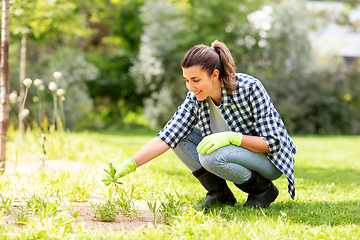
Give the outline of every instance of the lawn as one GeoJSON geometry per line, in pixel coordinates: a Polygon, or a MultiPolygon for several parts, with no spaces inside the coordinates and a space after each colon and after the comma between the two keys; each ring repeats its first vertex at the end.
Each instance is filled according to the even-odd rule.
{"type": "MultiPolygon", "coordinates": [[[[298,149],[295,160],[296,199],[292,201],[287,192],[287,181],[284,176],[274,182],[280,190],[280,195],[268,209],[241,209],[242,205],[246,199],[246,194],[229,184],[238,200],[236,206],[217,206],[207,213],[194,211],[191,207],[199,203],[206,193],[187,168],[170,151],[139,168],[133,173],[121,179],[122,185],[106,187],[101,181],[102,170],[108,166],[108,162],[119,163],[124,157],[131,156],[157,133],[136,131],[138,132],[104,132],[54,133],[46,135],[45,149],[47,158],[43,164],[39,156],[42,151],[38,132],[27,132],[18,146],[18,161],[15,156],[16,142],[9,140],[7,148],[7,169],[0,179],[1,196],[0,201],[1,214],[0,225],[2,239],[247,239],[360,239],[360,164],[358,160],[360,140],[359,136],[294,136],[293,139],[298,149]]],[[[9,138],[15,140],[17,131],[10,131],[9,138]]]]}

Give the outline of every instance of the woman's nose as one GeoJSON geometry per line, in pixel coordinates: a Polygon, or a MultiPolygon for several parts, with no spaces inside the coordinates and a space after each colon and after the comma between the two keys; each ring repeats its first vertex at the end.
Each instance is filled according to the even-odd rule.
{"type": "Polygon", "coordinates": [[[192,91],[196,89],[196,85],[190,82],[187,84],[187,86],[189,91],[192,91]]]}

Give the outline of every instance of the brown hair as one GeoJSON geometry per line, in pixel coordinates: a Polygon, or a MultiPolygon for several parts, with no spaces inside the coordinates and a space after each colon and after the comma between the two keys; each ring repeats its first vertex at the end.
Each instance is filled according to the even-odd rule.
{"type": "Polygon", "coordinates": [[[201,66],[204,71],[211,75],[215,69],[219,70],[219,76],[220,82],[224,84],[224,86],[228,93],[235,90],[237,86],[235,74],[236,68],[230,51],[225,44],[217,40],[215,40],[211,45],[211,47],[204,45],[197,45],[190,49],[185,55],[181,63],[182,68],[188,68],[194,66],[201,66]]]}

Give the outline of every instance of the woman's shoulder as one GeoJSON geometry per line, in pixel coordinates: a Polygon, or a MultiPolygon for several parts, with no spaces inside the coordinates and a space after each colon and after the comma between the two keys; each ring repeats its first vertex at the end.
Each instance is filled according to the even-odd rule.
{"type": "Polygon", "coordinates": [[[187,94],[186,99],[187,100],[188,100],[195,103],[195,102],[199,102],[198,101],[195,94],[194,93],[189,91],[187,94]]]}
{"type": "Polygon", "coordinates": [[[195,108],[196,109],[198,107],[199,103],[198,99],[197,99],[195,94],[192,92],[188,92],[186,97],[183,103],[182,102],[182,107],[186,107],[184,108],[189,109],[195,108]]]}
{"type": "Polygon", "coordinates": [[[236,73],[236,76],[238,84],[238,89],[241,90],[241,89],[246,90],[250,90],[254,88],[260,88],[262,87],[262,83],[256,78],[250,75],[242,73],[236,73]]]}
{"type": "Polygon", "coordinates": [[[258,83],[260,83],[260,81],[254,77],[250,75],[243,73],[237,73],[235,74],[237,79],[237,80],[240,86],[241,85],[252,85],[258,83]]]}

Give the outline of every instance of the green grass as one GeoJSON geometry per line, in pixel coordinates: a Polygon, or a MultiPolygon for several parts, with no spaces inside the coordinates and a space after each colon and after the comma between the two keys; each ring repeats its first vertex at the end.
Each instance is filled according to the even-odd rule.
{"type": "MultiPolygon", "coordinates": [[[[295,161],[296,199],[292,201],[287,192],[287,181],[284,176],[274,182],[280,190],[279,198],[266,210],[240,209],[247,196],[233,185],[229,184],[239,202],[234,206],[216,206],[207,214],[196,212],[191,208],[202,200],[206,193],[187,168],[169,151],[140,168],[135,172],[123,178],[121,187],[128,192],[133,191],[131,198],[151,203],[155,203],[167,210],[165,216],[158,212],[158,219],[165,218],[165,225],[160,221],[155,228],[144,228],[133,231],[99,231],[87,232],[73,224],[74,216],[66,215],[61,207],[61,202],[65,200],[86,201],[92,196],[107,199],[109,190],[99,181],[102,169],[79,169],[78,173],[61,171],[48,174],[42,173],[29,176],[18,176],[16,181],[8,176],[0,176],[0,189],[3,197],[2,218],[12,214],[19,214],[21,219],[25,216],[32,221],[25,226],[6,225],[5,221],[0,221],[0,230],[2,239],[124,239],[338,239],[360,239],[360,164],[358,160],[360,140],[359,136],[295,136],[293,139],[298,149],[295,161]],[[8,202],[22,201],[33,207],[40,199],[47,210],[57,209],[58,214],[43,212],[39,214],[25,206],[19,210],[11,209],[8,202]],[[39,226],[40,219],[47,228],[39,226]],[[182,206],[174,206],[174,203],[182,206]]],[[[123,158],[131,156],[157,133],[147,132],[123,133],[119,132],[82,132],[48,136],[48,160],[65,158],[73,161],[115,163],[121,162],[123,158]],[[60,141],[63,147],[57,147],[60,141]]],[[[41,153],[36,134],[28,132],[19,149],[19,164],[30,159],[36,159],[37,153],[41,153]]],[[[8,143],[8,156],[14,149],[13,143],[8,143]]]]}

